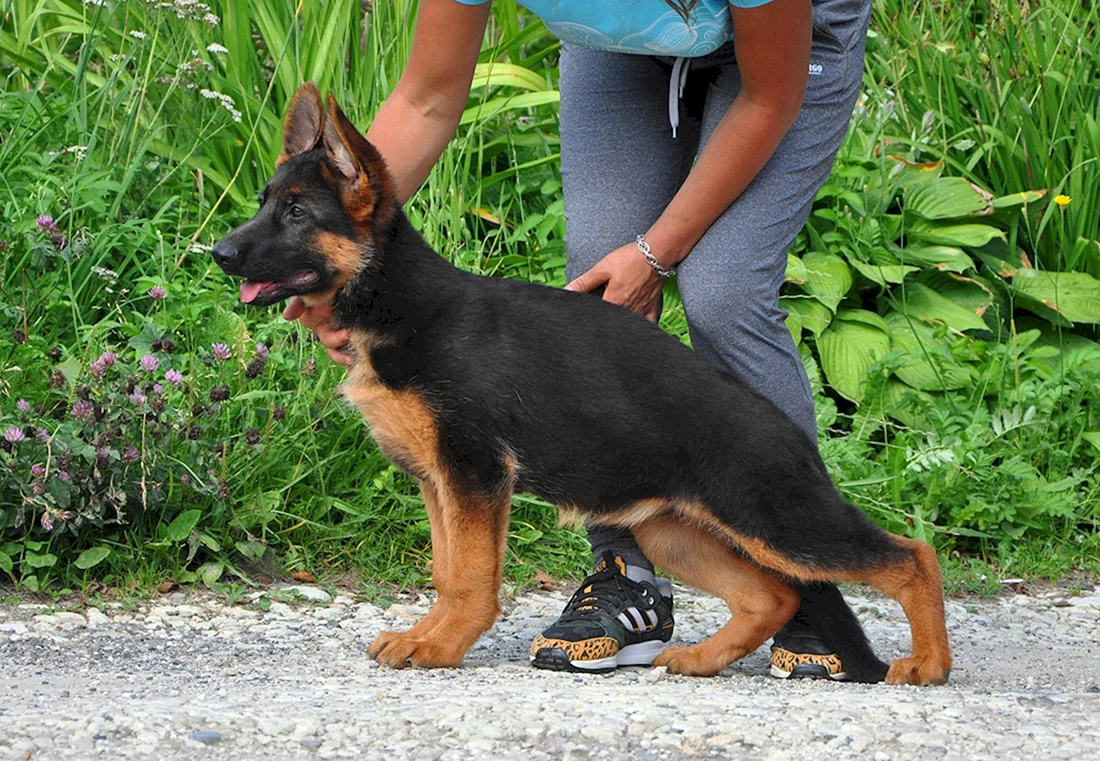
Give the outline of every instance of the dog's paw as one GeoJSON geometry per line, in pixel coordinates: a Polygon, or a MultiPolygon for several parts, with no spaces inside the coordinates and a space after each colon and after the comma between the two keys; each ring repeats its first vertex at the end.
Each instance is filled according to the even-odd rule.
{"type": "Polygon", "coordinates": [[[410,666],[425,668],[440,668],[455,667],[461,664],[465,651],[457,651],[452,645],[446,645],[429,638],[418,637],[410,632],[382,632],[368,648],[368,654],[383,666],[391,668],[404,668],[410,666]]]}
{"type": "Polygon", "coordinates": [[[717,659],[698,645],[690,647],[680,647],[668,648],[661,652],[653,662],[654,666],[666,666],[669,673],[692,676],[713,676],[721,672],[728,664],[717,659]]]}
{"type": "Polygon", "coordinates": [[[894,660],[890,667],[885,680],[889,684],[905,684],[925,686],[946,684],[950,670],[950,658],[943,659],[924,656],[913,656],[894,660]]]}
{"type": "Polygon", "coordinates": [[[392,631],[382,631],[372,642],[368,647],[367,651],[369,656],[373,659],[377,659],[378,655],[395,639],[407,634],[410,632],[392,631]]]}

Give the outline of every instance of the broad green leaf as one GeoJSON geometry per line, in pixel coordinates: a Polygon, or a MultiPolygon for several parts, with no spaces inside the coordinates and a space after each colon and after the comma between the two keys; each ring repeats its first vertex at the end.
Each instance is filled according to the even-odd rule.
{"type": "Polygon", "coordinates": [[[850,265],[866,278],[882,286],[901,283],[908,274],[919,271],[920,267],[901,265],[879,265],[869,264],[855,260],[850,260],[850,265]]]}
{"type": "Polygon", "coordinates": [[[797,312],[789,311],[785,321],[785,323],[792,336],[792,338],[796,346],[800,344],[801,340],[802,326],[801,319],[797,312]]]}
{"type": "Polygon", "coordinates": [[[11,557],[7,554],[3,552],[0,552],[0,570],[5,572],[11,574],[13,570],[13,562],[11,557]]]}
{"type": "Polygon", "coordinates": [[[993,199],[992,206],[996,209],[1008,208],[1030,203],[1040,199],[1046,195],[1047,190],[1031,190],[1011,194],[993,199]]]}
{"type": "MultiPolygon", "coordinates": [[[[934,399],[931,395],[913,388],[895,378],[890,378],[881,386],[881,393],[872,399],[868,398],[864,400],[863,405],[868,415],[877,416],[888,416],[915,430],[924,430],[929,428],[929,423],[925,416],[921,414],[923,408],[933,403],[934,399]],[[915,399],[919,404],[911,403],[915,399]]],[[[846,489],[856,486],[859,482],[845,482],[846,489]]],[[[892,476],[885,476],[885,480],[890,480],[892,476]]]]}
{"type": "Polygon", "coordinates": [[[843,259],[833,254],[812,252],[802,258],[806,268],[806,281],[803,287],[809,293],[817,297],[831,312],[835,312],[840,302],[852,287],[852,277],[850,269],[843,259]]]}
{"type": "Polygon", "coordinates": [[[24,555],[23,561],[30,567],[35,568],[46,568],[54,566],[57,561],[57,556],[50,553],[44,553],[40,554],[28,551],[24,555]]]}
{"type": "Polygon", "coordinates": [[[785,281],[801,285],[805,283],[807,278],[807,274],[806,267],[802,260],[792,254],[788,254],[785,281]]]}
{"type": "Polygon", "coordinates": [[[1030,269],[1019,269],[1011,281],[1011,290],[1027,302],[1038,303],[1059,315],[1070,322],[1095,324],[1100,323],[1100,282],[1085,272],[1055,272],[1030,269]]]}
{"type": "Polygon", "coordinates": [[[927,322],[940,322],[952,329],[961,332],[967,330],[988,330],[988,326],[977,314],[962,307],[921,283],[913,282],[901,289],[896,289],[891,300],[895,309],[915,319],[927,322]]]}
{"type": "Polygon", "coordinates": [[[1097,450],[1095,454],[1100,455],[1100,432],[1083,432],[1082,437],[1091,444],[1097,450]]]}
{"type": "Polygon", "coordinates": [[[867,310],[857,309],[850,310],[841,310],[835,315],[835,320],[840,321],[862,323],[878,329],[883,332],[889,335],[890,331],[890,327],[882,317],[875,313],[867,310]]]}
{"type": "Polygon", "coordinates": [[[935,181],[941,174],[943,170],[943,160],[926,163],[913,162],[898,156],[890,156],[889,158],[896,162],[898,171],[900,175],[897,181],[898,187],[906,187],[935,181]]]}
{"type": "Polygon", "coordinates": [[[833,389],[846,398],[857,403],[861,402],[865,389],[866,375],[875,362],[890,350],[890,336],[880,329],[859,321],[837,320],[817,338],[817,345],[823,371],[833,389]]]}
{"type": "Polygon", "coordinates": [[[33,592],[38,592],[40,588],[38,578],[32,575],[23,575],[20,580],[20,584],[27,589],[33,592]]]}
{"type": "Polygon", "coordinates": [[[198,570],[198,574],[205,586],[209,587],[220,579],[224,570],[224,566],[223,562],[213,561],[203,564],[198,570]]]}
{"type": "Polygon", "coordinates": [[[186,511],[177,516],[168,526],[165,533],[167,540],[175,542],[181,542],[187,539],[198,522],[201,516],[201,511],[196,509],[186,511]]]}
{"type": "MultiPolygon", "coordinates": [[[[897,256],[884,246],[871,246],[865,250],[866,258],[867,263],[877,266],[895,266],[902,263],[897,256]]],[[[848,256],[849,263],[854,263],[856,257],[848,256]]]]}
{"type": "Polygon", "coordinates": [[[259,561],[263,556],[267,550],[267,546],[261,542],[247,541],[240,541],[236,542],[236,549],[249,559],[253,561],[259,561]]]}
{"type": "Polygon", "coordinates": [[[891,378],[884,384],[882,411],[910,428],[921,430],[929,427],[928,421],[913,410],[908,402],[912,397],[932,405],[935,399],[929,394],[913,387],[897,379],[891,378]]]}
{"type": "Polygon", "coordinates": [[[1037,366],[1047,378],[1061,375],[1066,369],[1088,365],[1100,368],[1100,344],[1082,336],[1067,332],[1053,329],[1044,332],[1027,353],[1029,360],[1037,366]],[[1036,350],[1054,349],[1056,353],[1050,356],[1036,356],[1036,350]]]}
{"type": "Polygon", "coordinates": [[[1004,233],[1000,230],[989,225],[969,223],[965,224],[945,224],[914,223],[908,230],[909,238],[929,243],[953,246],[978,247],[985,245],[995,239],[1004,239],[1004,233]]]}
{"type": "Polygon", "coordinates": [[[779,300],[780,306],[792,313],[797,313],[802,327],[817,336],[830,324],[833,318],[832,312],[823,304],[815,298],[784,297],[779,300]]]}
{"type": "Polygon", "coordinates": [[[106,547],[101,546],[90,548],[82,552],[73,563],[79,569],[86,570],[92,568],[108,557],[110,553],[110,549],[106,547]]]}
{"type": "Polygon", "coordinates": [[[823,394],[823,386],[820,369],[809,346],[804,343],[798,346],[798,352],[810,384],[811,390],[815,396],[823,394]]]}
{"type": "Polygon", "coordinates": [[[70,385],[75,383],[82,369],[79,359],[74,357],[70,357],[56,365],[56,369],[60,371],[70,385]]]}
{"type": "Polygon", "coordinates": [[[958,273],[975,269],[974,261],[967,254],[957,247],[942,245],[926,245],[916,244],[899,250],[899,258],[905,263],[918,265],[924,267],[932,267],[942,271],[950,271],[958,273]]]}
{"type": "Polygon", "coordinates": [[[950,341],[945,337],[937,336],[932,328],[918,321],[910,321],[902,313],[890,312],[885,319],[890,328],[892,349],[905,355],[907,363],[895,370],[895,375],[911,388],[923,391],[938,391],[968,387],[973,383],[969,371],[955,360],[950,351],[950,341]]]}
{"type": "Polygon", "coordinates": [[[993,196],[961,177],[941,177],[930,182],[921,184],[910,189],[905,196],[905,209],[927,219],[936,220],[992,213],[993,196]]]}
{"type": "Polygon", "coordinates": [[[928,272],[920,278],[920,283],[928,287],[941,296],[970,313],[984,318],[986,312],[993,304],[996,298],[992,286],[978,276],[968,277],[951,273],[928,272]]]}

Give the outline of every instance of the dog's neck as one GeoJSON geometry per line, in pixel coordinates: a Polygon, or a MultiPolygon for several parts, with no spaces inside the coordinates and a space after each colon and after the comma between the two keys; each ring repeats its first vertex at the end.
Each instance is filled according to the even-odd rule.
{"type": "Polygon", "coordinates": [[[463,276],[460,271],[435,252],[413,227],[399,206],[395,203],[391,213],[384,215],[385,223],[373,225],[369,241],[362,244],[362,267],[333,297],[332,309],[340,324],[352,330],[364,330],[379,336],[397,337],[435,318],[454,291],[454,283],[463,276]]]}

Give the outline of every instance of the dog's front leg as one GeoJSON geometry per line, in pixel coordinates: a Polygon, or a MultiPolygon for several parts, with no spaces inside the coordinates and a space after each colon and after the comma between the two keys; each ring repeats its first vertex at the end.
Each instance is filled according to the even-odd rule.
{"type": "Polygon", "coordinates": [[[452,667],[460,664],[466,652],[480,634],[492,625],[499,611],[498,597],[511,497],[468,495],[444,486],[421,482],[422,492],[431,525],[433,556],[433,582],[440,597],[427,616],[406,632],[382,632],[367,651],[383,665],[398,668],[411,664],[422,667],[452,667]]]}

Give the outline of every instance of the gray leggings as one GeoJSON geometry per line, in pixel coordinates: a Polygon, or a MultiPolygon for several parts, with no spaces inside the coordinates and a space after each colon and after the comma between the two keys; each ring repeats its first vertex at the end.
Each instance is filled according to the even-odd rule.
{"type": "MultiPolygon", "coordinates": [[[[787,314],[777,302],[785,274],[788,248],[810,215],[813,198],[827,178],[847,128],[861,82],[870,0],[826,0],[814,3],[814,30],[811,71],[800,114],[767,164],[678,266],[677,284],[685,307],[693,349],[708,362],[728,368],[778,405],[816,440],[815,412],[807,376],[784,320],[787,314]]],[[[706,57],[692,60],[680,106],[680,124],[674,139],[669,123],[668,93],[672,59],[597,51],[563,44],[560,63],[562,171],[566,221],[567,279],[577,278],[607,254],[648,229],[672,199],[698,154],[741,89],[740,74],[730,44],[706,57]]],[[[631,565],[652,568],[627,529],[588,526],[588,537],[596,557],[610,549],[631,565]]]]}

